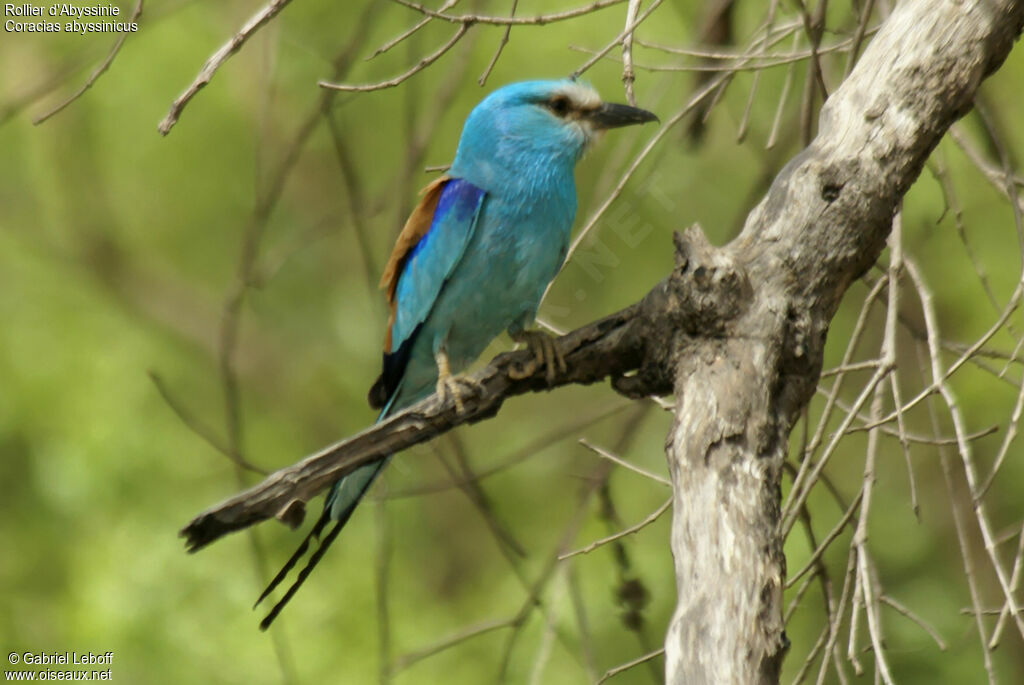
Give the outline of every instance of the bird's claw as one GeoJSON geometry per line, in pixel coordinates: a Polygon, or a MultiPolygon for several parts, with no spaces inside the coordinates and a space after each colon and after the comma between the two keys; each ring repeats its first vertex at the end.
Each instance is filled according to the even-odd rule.
{"type": "Polygon", "coordinates": [[[461,375],[456,376],[448,375],[438,379],[435,390],[436,394],[445,402],[450,399],[454,402],[457,414],[462,415],[466,409],[462,399],[468,394],[483,392],[483,384],[471,378],[461,375]]]}
{"type": "Polygon", "coordinates": [[[514,341],[525,344],[533,354],[533,359],[517,367],[510,368],[507,375],[514,380],[521,380],[534,374],[541,365],[545,367],[545,377],[549,385],[553,383],[557,373],[566,373],[568,368],[563,355],[555,344],[555,339],[543,331],[521,331],[511,335],[514,341]]]}
{"type": "Polygon", "coordinates": [[[460,375],[456,376],[451,373],[448,357],[443,350],[436,353],[435,358],[438,368],[438,378],[435,388],[436,393],[445,403],[450,399],[454,402],[457,414],[464,414],[463,396],[468,392],[483,393],[483,384],[466,376],[460,375]]]}

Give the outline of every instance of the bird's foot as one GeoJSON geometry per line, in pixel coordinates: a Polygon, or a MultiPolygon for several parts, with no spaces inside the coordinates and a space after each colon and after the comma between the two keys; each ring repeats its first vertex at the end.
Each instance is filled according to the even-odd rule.
{"type": "Polygon", "coordinates": [[[447,355],[442,351],[437,353],[436,358],[439,373],[435,389],[436,394],[446,403],[450,398],[455,406],[457,414],[462,415],[465,410],[463,399],[467,394],[476,393],[482,393],[483,389],[482,383],[463,375],[453,375],[450,370],[447,355]]]}
{"type": "Polygon", "coordinates": [[[520,380],[534,374],[540,366],[544,366],[546,379],[549,384],[553,383],[557,373],[566,373],[568,368],[563,355],[555,344],[555,338],[544,332],[534,330],[530,331],[524,330],[510,335],[515,342],[525,344],[534,355],[533,359],[518,367],[514,367],[509,370],[508,376],[514,380],[520,380]]]}

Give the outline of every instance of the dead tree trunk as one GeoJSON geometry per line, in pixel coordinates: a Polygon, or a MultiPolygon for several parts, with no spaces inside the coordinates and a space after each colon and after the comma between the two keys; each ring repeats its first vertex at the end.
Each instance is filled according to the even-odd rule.
{"type": "Polygon", "coordinates": [[[786,643],[781,612],[785,567],[779,523],[781,470],[794,420],[811,397],[820,372],[827,328],[848,285],[875,262],[885,243],[896,206],[949,126],[969,109],[980,82],[1003,62],[1024,22],[1024,0],[902,0],[871,43],[855,69],[823,107],[817,139],[784,168],[761,203],[752,211],[740,236],[723,249],[712,249],[694,229],[677,239],[677,270],[665,285],[666,311],[686,313],[671,325],[682,327],[670,342],[675,372],[676,419],[667,441],[667,455],[675,492],[671,540],[679,601],[666,637],[666,681],[673,685],[704,683],[776,683],[786,643]]]}

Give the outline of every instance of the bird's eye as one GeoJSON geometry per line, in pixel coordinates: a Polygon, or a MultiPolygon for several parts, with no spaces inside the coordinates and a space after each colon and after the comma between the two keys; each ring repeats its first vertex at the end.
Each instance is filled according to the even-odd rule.
{"type": "Polygon", "coordinates": [[[555,96],[546,103],[547,106],[556,116],[563,117],[570,111],[570,104],[568,98],[564,96],[555,96]]]}

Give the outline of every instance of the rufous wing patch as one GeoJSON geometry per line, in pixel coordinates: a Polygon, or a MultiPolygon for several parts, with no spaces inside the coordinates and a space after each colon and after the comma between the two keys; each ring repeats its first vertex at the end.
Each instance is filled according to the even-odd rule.
{"type": "Polygon", "coordinates": [[[438,202],[445,184],[451,179],[447,176],[442,176],[425,187],[421,192],[421,199],[410,215],[401,231],[383,272],[379,287],[385,291],[390,311],[386,334],[384,351],[390,354],[392,346],[392,330],[396,316],[397,306],[395,298],[396,288],[406,260],[410,252],[430,229],[438,202]]]}

